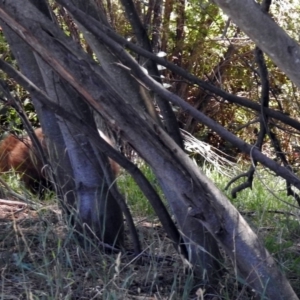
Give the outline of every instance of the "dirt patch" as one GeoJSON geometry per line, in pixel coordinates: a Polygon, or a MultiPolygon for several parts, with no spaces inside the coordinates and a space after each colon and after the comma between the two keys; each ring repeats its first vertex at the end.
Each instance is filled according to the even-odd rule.
{"type": "MultiPolygon", "coordinates": [[[[207,293],[203,287],[196,286],[189,265],[175,250],[160,224],[155,220],[135,220],[140,238],[144,251],[140,257],[134,257],[130,240],[126,240],[126,253],[108,253],[98,245],[84,249],[79,245],[71,231],[67,229],[63,222],[59,209],[55,205],[36,210],[20,204],[14,205],[1,203],[0,208],[0,258],[1,280],[1,294],[3,299],[143,299],[147,300],[154,299],[221,299],[220,294],[233,294],[238,295],[245,294],[232,279],[232,277],[226,275],[214,293],[207,293]]],[[[252,299],[248,296],[239,299],[252,299]]]]}
{"type": "MultiPolygon", "coordinates": [[[[185,281],[190,275],[159,224],[145,220],[137,220],[139,235],[145,251],[137,260],[130,251],[122,254],[111,254],[96,248],[83,250],[78,244],[64,224],[57,207],[50,207],[38,210],[32,210],[29,206],[21,204],[0,203],[0,248],[1,290],[4,299],[169,299],[190,290],[185,281]]],[[[127,249],[132,249],[130,241],[126,241],[127,249]]]]}

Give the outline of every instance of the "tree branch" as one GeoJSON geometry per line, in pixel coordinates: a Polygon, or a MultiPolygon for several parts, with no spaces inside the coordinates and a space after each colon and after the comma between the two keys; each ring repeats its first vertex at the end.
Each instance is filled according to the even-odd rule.
{"type": "MultiPolygon", "coordinates": [[[[202,113],[196,110],[190,105],[179,97],[165,89],[143,71],[137,63],[127,53],[121,46],[115,43],[98,28],[88,25],[88,17],[84,21],[82,18],[86,15],[72,8],[71,13],[76,15],[80,22],[84,22],[85,26],[90,29],[93,33],[105,43],[115,50],[113,51],[119,52],[119,57],[123,60],[126,65],[130,67],[135,76],[138,78],[164,99],[171,102],[185,110],[192,115],[200,122],[201,122],[219,134],[223,138],[239,149],[244,153],[251,154],[253,158],[272,170],[276,173],[289,181],[300,189],[300,180],[291,172],[282,167],[272,160],[263,155],[259,150],[243,141],[225,129],[220,125],[202,113]]],[[[59,0],[58,2],[64,3],[65,0],[59,0]]],[[[299,127],[300,130],[300,123],[296,122],[299,127]]],[[[261,108],[258,104],[256,108],[261,108]]],[[[71,8],[68,4],[67,9],[71,8]]],[[[104,27],[100,25],[100,29],[104,27]]],[[[91,23],[94,24],[92,20],[91,18],[91,23]]]]}
{"type": "MultiPolygon", "coordinates": [[[[262,107],[258,104],[246,98],[233,95],[225,91],[190,74],[183,69],[164,59],[155,55],[128,41],[117,34],[112,30],[82,12],[69,3],[66,7],[71,13],[76,18],[89,30],[98,38],[102,40],[105,36],[109,37],[120,44],[121,46],[119,51],[122,52],[123,48],[122,47],[126,47],[131,50],[152,60],[159,64],[164,66],[173,72],[178,74],[189,81],[193,84],[197,84],[198,86],[211,92],[231,102],[254,110],[260,112],[262,107]]],[[[287,114],[267,108],[266,107],[265,112],[268,116],[281,121],[286,124],[300,131],[300,122],[294,119],[289,118],[287,114]]],[[[63,5],[65,0],[56,0],[63,5]]]]}
{"type": "Polygon", "coordinates": [[[300,48],[298,43],[293,39],[277,24],[274,21],[265,11],[262,11],[260,5],[256,2],[252,0],[244,0],[243,5],[237,0],[226,1],[218,0],[213,0],[232,20],[235,23],[253,40],[255,44],[259,46],[263,52],[267,54],[278,67],[300,88],[300,79],[299,75],[300,61],[300,48]]]}
{"type": "MultiPolygon", "coordinates": [[[[138,41],[142,48],[151,53],[152,53],[152,47],[146,31],[138,15],[132,0],[121,0],[122,3],[125,9],[126,14],[136,34],[138,41]]],[[[183,149],[184,147],[183,143],[176,118],[169,103],[165,101],[158,96],[156,96],[155,99],[159,107],[164,119],[166,126],[167,131],[179,146],[183,149]]],[[[150,74],[155,80],[161,84],[160,74],[157,67],[156,63],[152,60],[146,60],[146,67],[150,74]]],[[[71,2],[68,0],[62,0],[65,4],[70,5],[71,2]]]]}
{"type": "MultiPolygon", "coordinates": [[[[100,149],[104,154],[108,156],[129,172],[129,173],[134,179],[154,209],[159,219],[170,238],[174,244],[176,250],[180,252],[186,258],[188,258],[187,251],[181,236],[173,221],[161,200],[158,194],[140,170],[132,163],[128,160],[115,149],[100,137],[101,141],[100,149]]],[[[78,127],[78,129],[88,136],[92,140],[96,141],[99,137],[98,132],[94,132],[85,126],[82,126],[82,122],[74,115],[68,112],[58,105],[49,99],[47,95],[32,83],[20,73],[12,68],[11,66],[1,59],[0,60],[0,68],[10,76],[13,78],[28,91],[51,110],[57,115],[71,122],[78,127]]]]}

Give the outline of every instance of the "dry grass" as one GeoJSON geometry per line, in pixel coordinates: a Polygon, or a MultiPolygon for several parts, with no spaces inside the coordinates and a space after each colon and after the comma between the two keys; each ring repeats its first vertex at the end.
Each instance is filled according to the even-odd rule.
{"type": "MultiPolygon", "coordinates": [[[[11,206],[7,216],[1,207],[2,216],[0,220],[1,236],[0,243],[1,293],[2,299],[155,299],[178,299],[184,292],[188,274],[184,269],[184,264],[179,256],[175,252],[170,242],[159,225],[146,220],[138,221],[139,234],[145,250],[144,256],[136,260],[130,253],[109,254],[96,247],[92,249],[84,250],[78,245],[71,232],[67,230],[61,219],[60,214],[55,206],[46,208],[41,211],[33,211],[28,208],[18,213],[18,207],[11,206]]],[[[127,249],[131,248],[130,242],[127,240],[127,249]]]]}
{"type": "MultiPolygon", "coordinates": [[[[129,185],[127,179],[123,178],[126,182],[125,186],[130,186],[130,196],[138,195],[136,201],[130,202],[135,216],[135,221],[144,252],[141,257],[135,258],[130,250],[132,246],[130,240],[126,240],[126,252],[110,254],[99,246],[83,250],[73,235],[72,231],[65,226],[57,206],[44,204],[41,209],[11,205],[0,204],[0,259],[1,281],[1,299],[162,299],[235,299],[244,300],[252,299],[249,291],[236,276],[229,260],[224,256],[224,264],[228,271],[215,288],[213,294],[209,294],[197,286],[200,281],[194,280],[188,265],[175,251],[159,222],[155,218],[151,212],[140,213],[142,209],[148,210],[145,200],[138,194],[134,186],[129,185]]],[[[261,187],[256,183],[253,191],[245,191],[238,200],[234,200],[237,207],[244,213],[255,230],[264,240],[267,247],[277,260],[280,266],[286,273],[297,293],[299,286],[299,246],[300,242],[299,221],[295,216],[274,213],[275,210],[282,211],[288,208],[278,204],[270,194],[266,194],[266,189],[261,187]]],[[[218,183],[225,185],[226,181],[218,183]]],[[[218,177],[214,181],[220,181],[218,177]]],[[[273,183],[278,187],[279,183],[273,183]]]]}
{"type": "MultiPolygon", "coordinates": [[[[161,299],[251,299],[247,291],[230,273],[225,274],[223,279],[215,289],[215,293],[209,295],[196,285],[198,281],[194,281],[188,264],[177,254],[161,226],[154,220],[136,219],[137,228],[145,251],[139,258],[135,258],[130,250],[132,247],[130,241],[126,241],[127,253],[108,253],[99,247],[95,247],[91,249],[82,249],[62,221],[60,213],[56,206],[50,206],[38,211],[34,211],[28,208],[18,213],[18,207],[12,206],[7,217],[0,218],[1,237],[0,242],[1,294],[1,299],[143,299],[148,300],[161,299]]],[[[225,259],[226,264],[230,267],[230,262],[225,259]]]]}

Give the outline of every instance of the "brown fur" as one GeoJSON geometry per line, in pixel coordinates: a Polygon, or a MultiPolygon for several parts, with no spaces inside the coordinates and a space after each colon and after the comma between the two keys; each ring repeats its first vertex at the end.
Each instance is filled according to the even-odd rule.
{"type": "MultiPolygon", "coordinates": [[[[42,172],[43,165],[41,160],[36,154],[36,152],[33,147],[31,139],[27,136],[23,138],[19,138],[13,135],[9,135],[8,137],[3,140],[0,144],[0,172],[5,172],[13,169],[20,174],[22,180],[27,188],[34,192],[38,192],[41,185],[47,185],[45,177],[42,172]]],[[[34,131],[42,145],[45,145],[44,140],[44,136],[40,128],[34,131]]]]}
{"type": "MultiPolygon", "coordinates": [[[[45,177],[43,173],[43,165],[41,160],[38,156],[32,144],[32,142],[29,136],[25,136],[24,138],[19,138],[13,135],[8,135],[0,144],[0,172],[5,172],[13,169],[20,174],[21,178],[25,185],[28,189],[35,193],[41,193],[42,189],[46,187],[49,187],[49,183],[45,177]]],[[[35,130],[35,134],[45,150],[46,150],[46,145],[41,127],[35,130]]],[[[119,167],[114,161],[110,160],[111,167],[115,176],[119,173],[119,167]]],[[[100,133],[101,137],[111,144],[110,139],[101,132],[100,133]]]]}

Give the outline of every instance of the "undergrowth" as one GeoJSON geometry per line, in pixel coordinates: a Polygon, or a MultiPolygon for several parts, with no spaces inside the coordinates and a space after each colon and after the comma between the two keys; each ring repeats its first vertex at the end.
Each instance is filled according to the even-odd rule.
{"type": "MultiPolygon", "coordinates": [[[[248,188],[237,194],[236,198],[231,198],[230,190],[224,191],[229,179],[216,173],[213,169],[205,168],[206,173],[228,197],[234,205],[244,217],[253,230],[259,237],[263,241],[264,245],[276,260],[279,266],[289,279],[296,293],[300,296],[299,276],[300,278],[300,261],[299,256],[300,246],[300,228],[299,207],[294,198],[286,195],[286,182],[281,178],[272,174],[265,170],[261,169],[257,169],[255,179],[254,178],[252,189],[248,188]]],[[[239,179],[234,186],[241,184],[246,179],[239,179]]]]}
{"type": "MultiPolygon", "coordinates": [[[[82,250],[71,230],[66,228],[57,205],[53,205],[54,200],[45,203],[43,208],[34,210],[30,209],[15,213],[7,212],[1,205],[0,233],[1,299],[147,299],[201,299],[202,290],[194,288],[194,281],[188,265],[175,251],[148,202],[130,177],[124,173],[116,180],[134,216],[140,238],[145,252],[143,258],[136,259],[127,253],[108,253],[98,246],[82,250]]],[[[277,261],[279,266],[286,274],[296,292],[300,295],[299,277],[300,273],[299,258],[300,231],[297,205],[291,197],[287,197],[284,192],[285,184],[283,180],[261,170],[253,183],[252,190],[248,189],[239,193],[236,199],[232,199],[229,190],[225,192],[235,206],[245,218],[277,261]]],[[[215,299],[252,299],[242,288],[234,273],[229,272],[215,289],[215,299]]],[[[229,179],[217,173],[212,168],[204,167],[204,171],[223,191],[229,179]]],[[[163,197],[155,178],[149,169],[143,165],[144,173],[159,193],[163,197]]],[[[18,190],[18,186],[11,177],[5,177],[9,185],[18,190]]],[[[133,249],[129,238],[126,242],[126,249],[133,249]]],[[[225,256],[225,265],[231,265],[225,256]]],[[[244,179],[240,179],[235,185],[241,183],[244,179]]]]}

